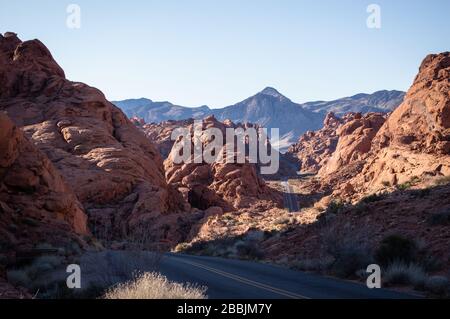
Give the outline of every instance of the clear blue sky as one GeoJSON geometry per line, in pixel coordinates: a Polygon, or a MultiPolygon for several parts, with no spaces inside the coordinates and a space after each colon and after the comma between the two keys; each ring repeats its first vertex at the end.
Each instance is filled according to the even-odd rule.
{"type": "Polygon", "coordinates": [[[132,1],[72,0],[10,1],[0,0],[0,32],[15,31],[24,40],[38,38],[46,44],[71,80],[84,82],[102,90],[110,100],[145,97],[155,100],[167,100],[181,105],[194,106],[206,104],[212,107],[219,107],[235,103],[270,85],[297,102],[333,99],[362,92],[371,92],[382,89],[406,90],[411,83],[422,60],[427,54],[450,50],[450,1],[446,0],[361,0],[275,1],[253,0],[185,0],[132,1]],[[81,6],[81,29],[67,29],[66,24],[66,8],[71,2],[81,6]],[[367,6],[372,3],[380,4],[382,23],[381,29],[367,29],[367,6]]]}

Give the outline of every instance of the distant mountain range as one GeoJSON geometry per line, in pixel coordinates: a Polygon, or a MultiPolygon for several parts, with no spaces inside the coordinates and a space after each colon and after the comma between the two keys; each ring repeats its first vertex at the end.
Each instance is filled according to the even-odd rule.
{"type": "Polygon", "coordinates": [[[117,101],[112,102],[123,110],[129,118],[135,116],[142,118],[148,123],[157,123],[169,120],[181,120],[191,118],[200,119],[212,114],[219,120],[229,119],[235,122],[247,122],[256,123],[267,128],[280,128],[280,141],[271,141],[282,151],[286,150],[290,145],[296,142],[300,135],[309,130],[316,130],[322,127],[323,121],[327,112],[334,112],[337,116],[350,112],[359,112],[363,113],[374,112],[389,112],[395,109],[403,100],[405,93],[400,91],[379,91],[372,94],[360,94],[331,101],[318,101],[299,104],[292,101],[273,88],[268,87],[255,95],[233,105],[217,109],[212,109],[207,106],[189,107],[175,105],[169,102],[155,102],[146,98],[117,101]]]}

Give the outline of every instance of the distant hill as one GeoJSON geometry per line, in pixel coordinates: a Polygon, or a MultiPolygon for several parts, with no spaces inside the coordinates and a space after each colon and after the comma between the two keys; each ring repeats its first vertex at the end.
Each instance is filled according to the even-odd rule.
{"type": "Polygon", "coordinates": [[[135,116],[142,118],[148,123],[157,123],[169,120],[181,120],[190,118],[201,119],[209,115],[213,115],[219,120],[229,119],[236,123],[252,122],[267,128],[280,128],[280,139],[278,143],[272,142],[282,151],[286,150],[291,144],[295,143],[300,136],[307,131],[321,129],[326,113],[331,112],[340,115],[350,112],[359,112],[363,113],[374,112],[389,112],[395,109],[403,100],[404,92],[396,91],[379,91],[372,94],[360,94],[332,101],[319,101],[300,104],[294,102],[273,88],[268,87],[260,92],[236,104],[218,109],[211,109],[207,106],[190,107],[175,105],[169,102],[155,102],[149,99],[132,99],[112,102],[125,112],[129,118],[135,116]]]}
{"type": "Polygon", "coordinates": [[[378,91],[372,94],[364,94],[364,93],[332,101],[322,101],[310,102],[302,104],[302,107],[310,111],[325,113],[332,112],[339,116],[351,112],[359,112],[363,113],[376,112],[381,112],[385,113],[393,111],[396,107],[400,105],[404,98],[405,92],[395,90],[391,91],[384,90],[382,91],[378,91]]]}

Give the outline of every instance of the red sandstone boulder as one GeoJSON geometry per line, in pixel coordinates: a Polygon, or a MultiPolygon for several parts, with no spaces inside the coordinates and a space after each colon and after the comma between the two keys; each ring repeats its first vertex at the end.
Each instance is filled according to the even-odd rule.
{"type": "MultiPolygon", "coordinates": [[[[162,160],[158,152],[142,132],[130,122],[120,110],[105,99],[104,95],[98,90],[81,83],[72,82],[66,79],[62,70],[54,60],[46,47],[38,40],[21,42],[13,33],[0,38],[0,109],[6,112],[16,125],[22,128],[26,135],[53,163],[76,194],[84,207],[93,231],[97,236],[118,237],[127,236],[137,228],[145,227],[155,241],[162,238],[177,241],[181,235],[176,225],[168,223],[169,230],[162,231],[158,226],[167,215],[183,211],[184,203],[176,201],[182,197],[175,196],[170,199],[171,190],[165,181],[162,160]]],[[[24,181],[34,183],[35,177],[23,175],[24,181]]]]}
{"type": "Polygon", "coordinates": [[[0,111],[0,240],[3,253],[5,249],[14,252],[21,249],[30,249],[41,243],[54,244],[55,247],[64,247],[67,243],[74,241],[83,246],[84,243],[80,236],[89,234],[87,219],[82,205],[78,200],[75,194],[65,182],[59,172],[45,155],[40,152],[23,134],[4,113],[0,111]]]}

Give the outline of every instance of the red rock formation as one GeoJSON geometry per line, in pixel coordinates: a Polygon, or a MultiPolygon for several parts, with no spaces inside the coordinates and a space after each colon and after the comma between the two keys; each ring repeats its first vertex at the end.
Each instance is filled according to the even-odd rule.
{"type": "Polygon", "coordinates": [[[379,133],[375,142],[378,149],[389,146],[407,149],[411,151],[418,151],[422,153],[441,154],[446,155],[450,154],[450,52],[427,56],[420,66],[419,72],[415,79],[413,84],[407,93],[405,100],[396,111],[394,111],[383,128],[379,133]]]}
{"type": "Polygon", "coordinates": [[[407,94],[403,103],[391,114],[374,139],[372,145],[373,151],[360,175],[352,182],[359,185],[364,189],[374,190],[383,188],[383,185],[395,185],[407,182],[413,178],[419,180],[434,176],[450,176],[450,52],[440,54],[427,56],[421,66],[413,84],[407,94]]]}
{"type": "Polygon", "coordinates": [[[142,128],[146,135],[159,151],[164,160],[167,158],[173,146],[174,142],[171,138],[172,132],[177,128],[182,127],[186,127],[194,123],[194,119],[186,119],[188,120],[172,121],[165,121],[158,124],[153,123],[144,125],[142,128]]]}
{"type": "Polygon", "coordinates": [[[363,160],[367,157],[370,150],[371,150],[372,140],[385,121],[385,115],[380,113],[370,113],[364,116],[359,113],[353,113],[347,115],[343,123],[336,131],[338,138],[338,142],[335,150],[324,166],[320,169],[319,174],[322,177],[337,171],[346,166],[355,162],[363,160]]]}
{"type": "Polygon", "coordinates": [[[47,243],[54,244],[54,247],[64,247],[69,241],[76,241],[81,245],[85,245],[78,235],[89,235],[86,223],[87,219],[82,206],[71,189],[66,185],[61,175],[46,156],[37,149],[10,120],[4,113],[0,111],[0,252],[11,251],[15,252],[21,249],[29,249],[40,243],[47,243]]]}
{"type": "MultiPolygon", "coordinates": [[[[246,163],[241,164],[216,162],[211,164],[205,163],[183,163],[177,164],[175,160],[177,153],[177,148],[173,147],[165,163],[166,176],[168,183],[174,185],[182,192],[193,207],[204,209],[214,206],[222,207],[226,211],[234,210],[253,205],[260,201],[269,207],[280,204],[281,197],[266,186],[262,178],[258,176],[256,164],[246,163]]],[[[218,128],[222,133],[224,138],[223,145],[225,145],[226,127],[237,128],[234,124],[228,121],[223,123],[218,121],[212,116],[203,120],[203,129],[212,128],[218,128]]],[[[184,121],[176,124],[174,122],[172,127],[177,127],[177,124],[182,125],[193,132],[193,121],[184,121]]],[[[170,137],[170,133],[167,128],[163,130],[164,143],[168,143],[170,137]]],[[[200,138],[204,147],[210,143],[209,139],[203,132],[200,138]]]]}
{"type": "Polygon", "coordinates": [[[301,167],[300,171],[304,173],[317,173],[330,157],[335,150],[338,141],[337,128],[343,123],[342,119],[335,116],[334,113],[328,113],[325,119],[323,128],[317,131],[309,131],[300,137],[299,141],[290,147],[287,153],[291,154],[299,159],[301,163],[301,167]]]}
{"type": "MultiPolygon", "coordinates": [[[[60,171],[86,209],[94,233],[98,234],[101,227],[101,233],[109,232],[110,236],[119,237],[126,234],[134,229],[144,227],[155,241],[162,239],[178,240],[180,235],[175,227],[160,227],[166,221],[160,217],[179,211],[183,206],[175,195],[169,200],[173,192],[165,182],[162,160],[158,152],[141,131],[131,123],[119,109],[106,100],[100,91],[85,84],[68,81],[46,47],[38,40],[21,42],[15,34],[9,33],[0,38],[0,110],[6,111],[13,121],[24,130],[26,134],[49,158],[60,171]]],[[[177,219],[172,216],[167,219],[177,219]]]]}

